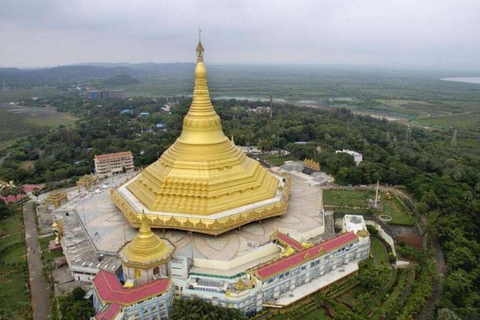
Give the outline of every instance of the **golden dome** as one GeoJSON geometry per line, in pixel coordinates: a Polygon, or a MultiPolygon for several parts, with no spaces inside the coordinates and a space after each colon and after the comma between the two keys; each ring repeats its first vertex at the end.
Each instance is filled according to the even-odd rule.
{"type": "Polygon", "coordinates": [[[210,98],[207,82],[207,73],[203,60],[203,47],[200,42],[197,48],[198,55],[195,73],[193,98],[191,106],[183,121],[183,127],[181,135],[171,147],[154,163],[148,167],[131,183],[127,187],[132,194],[138,199],[151,211],[173,213],[203,215],[209,215],[269,199],[274,198],[279,185],[279,180],[269,173],[256,161],[247,157],[245,153],[226,137],[223,131],[220,118],[213,108],[210,98]]]}
{"type": "Polygon", "coordinates": [[[141,226],[135,238],[124,247],[120,252],[120,257],[122,261],[128,264],[142,264],[150,266],[150,265],[158,261],[158,264],[166,263],[170,257],[173,251],[171,247],[163,240],[152,232],[148,222],[149,220],[144,213],[142,219],[141,226]]]}
{"type": "Polygon", "coordinates": [[[357,234],[361,237],[365,238],[369,236],[369,232],[365,229],[363,229],[359,231],[358,232],[357,234]]]}

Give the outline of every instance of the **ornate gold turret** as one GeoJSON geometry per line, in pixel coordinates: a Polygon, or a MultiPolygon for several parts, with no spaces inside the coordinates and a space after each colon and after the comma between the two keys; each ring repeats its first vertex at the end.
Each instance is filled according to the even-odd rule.
{"type": "MultiPolygon", "coordinates": [[[[124,246],[119,252],[118,256],[121,262],[124,275],[126,280],[134,280],[136,284],[143,284],[160,277],[168,277],[168,270],[167,265],[174,251],[174,247],[153,233],[149,225],[149,219],[143,213],[140,228],[135,238],[124,246]]],[[[134,285],[128,281],[126,281],[130,285],[134,285]]]]}
{"type": "Polygon", "coordinates": [[[137,267],[150,267],[153,265],[163,264],[168,262],[173,251],[173,249],[163,240],[158,236],[153,233],[149,225],[149,221],[145,214],[143,215],[141,225],[136,237],[123,248],[120,252],[120,258],[124,264],[137,267]]]}
{"type": "Polygon", "coordinates": [[[279,186],[279,180],[269,173],[256,161],[247,157],[243,151],[235,146],[233,142],[226,137],[223,131],[220,118],[215,111],[212,105],[207,84],[207,71],[204,64],[203,45],[199,42],[197,48],[197,63],[194,73],[195,77],[194,82],[193,100],[189,110],[183,121],[183,129],[181,135],[171,147],[154,163],[145,169],[127,188],[148,210],[167,213],[182,214],[186,217],[191,214],[206,216],[269,199],[274,198],[279,186]]]}
{"type": "Polygon", "coordinates": [[[52,203],[56,209],[57,208],[60,207],[63,203],[68,201],[68,198],[66,194],[64,193],[54,190],[45,198],[44,203],[46,207],[49,207],[52,203]]]}
{"type": "Polygon", "coordinates": [[[305,158],[303,162],[304,167],[305,167],[314,171],[320,171],[320,166],[319,162],[316,161],[312,159],[308,158],[305,158]]]}

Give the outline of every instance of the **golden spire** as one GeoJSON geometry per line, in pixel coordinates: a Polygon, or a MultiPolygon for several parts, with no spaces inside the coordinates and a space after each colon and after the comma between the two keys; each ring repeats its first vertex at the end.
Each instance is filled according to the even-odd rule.
{"type": "Polygon", "coordinates": [[[150,210],[155,212],[203,215],[209,215],[269,199],[274,198],[279,185],[279,180],[269,173],[256,161],[247,157],[223,132],[220,118],[213,108],[210,98],[207,82],[207,72],[203,60],[204,47],[200,41],[197,47],[198,56],[194,76],[194,86],[192,103],[188,112],[184,118],[182,132],[174,144],[154,163],[147,168],[131,183],[127,186],[128,190],[150,210]]]}
{"type": "Polygon", "coordinates": [[[169,257],[171,249],[166,243],[151,231],[149,224],[149,220],[145,214],[143,214],[140,228],[135,238],[123,248],[121,252],[126,257],[126,261],[130,263],[144,264],[148,264],[152,262],[164,260],[169,257]]]}
{"type": "Polygon", "coordinates": [[[197,48],[197,62],[194,74],[194,84],[193,99],[189,111],[185,117],[183,123],[183,128],[182,133],[178,140],[182,143],[200,145],[216,143],[222,142],[229,139],[224,134],[221,126],[221,122],[219,117],[212,106],[207,83],[207,71],[203,61],[203,55],[204,49],[200,39],[197,48]]]}
{"type": "Polygon", "coordinates": [[[202,31],[199,27],[199,41],[196,49],[197,53],[197,62],[203,62],[203,55],[204,49],[201,42],[201,33],[202,31]]]}

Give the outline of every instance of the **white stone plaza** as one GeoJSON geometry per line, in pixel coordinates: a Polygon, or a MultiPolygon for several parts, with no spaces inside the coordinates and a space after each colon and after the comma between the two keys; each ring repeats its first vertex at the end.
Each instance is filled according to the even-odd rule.
{"type": "MultiPolygon", "coordinates": [[[[193,270],[198,272],[209,273],[214,271],[226,274],[233,274],[239,270],[270,260],[280,252],[279,248],[271,242],[270,236],[277,230],[288,235],[300,242],[320,236],[324,233],[324,216],[321,204],[321,191],[319,187],[310,185],[309,181],[299,176],[292,176],[292,184],[289,207],[286,215],[252,223],[218,236],[213,236],[173,230],[154,230],[160,237],[168,239],[176,248],[174,257],[182,257],[193,258],[193,270]]],[[[89,261],[95,256],[94,251],[114,254],[136,235],[136,229],[132,228],[123,215],[111,202],[109,188],[122,183],[130,174],[114,176],[103,180],[89,190],[70,191],[71,198],[68,203],[53,211],[55,217],[66,217],[65,213],[69,211],[69,218],[63,220],[67,225],[72,223],[74,218],[78,224],[83,226],[81,231],[86,230],[93,245],[87,256],[89,261]]]]}

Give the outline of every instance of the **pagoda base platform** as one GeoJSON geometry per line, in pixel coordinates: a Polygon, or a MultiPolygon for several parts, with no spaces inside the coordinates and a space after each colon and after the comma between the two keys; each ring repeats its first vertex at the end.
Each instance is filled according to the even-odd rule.
{"type": "Polygon", "coordinates": [[[279,181],[279,186],[274,197],[263,201],[209,215],[198,215],[152,211],[147,208],[128,190],[127,186],[134,181],[138,176],[128,181],[120,187],[111,190],[110,198],[113,203],[123,214],[133,228],[140,228],[142,214],[145,213],[150,220],[150,226],[153,228],[182,230],[212,235],[219,235],[233,229],[238,228],[249,223],[262,220],[273,217],[285,215],[287,211],[291,184],[290,177],[284,173],[281,175],[273,174],[279,181]]]}

